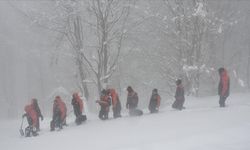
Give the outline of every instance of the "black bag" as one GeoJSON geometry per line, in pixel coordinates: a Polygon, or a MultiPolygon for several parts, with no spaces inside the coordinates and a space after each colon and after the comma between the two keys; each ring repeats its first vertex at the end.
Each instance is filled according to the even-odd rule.
{"type": "Polygon", "coordinates": [[[129,114],[131,115],[129,116],[139,116],[143,115],[143,111],[139,109],[132,109],[134,110],[130,110],[129,114]]]}

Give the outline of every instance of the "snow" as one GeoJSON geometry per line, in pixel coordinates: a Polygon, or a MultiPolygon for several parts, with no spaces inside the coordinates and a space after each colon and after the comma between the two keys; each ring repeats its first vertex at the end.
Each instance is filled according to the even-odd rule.
{"type": "Polygon", "coordinates": [[[71,99],[71,95],[69,91],[67,91],[63,86],[62,88],[61,86],[53,90],[49,96],[48,95],[48,99],[50,102],[54,102],[52,101],[54,100],[56,96],[61,95],[59,96],[63,99],[71,99]]]}
{"type": "Polygon", "coordinates": [[[238,82],[241,87],[245,87],[245,84],[243,80],[242,79],[238,79],[238,82]]]}
{"type": "Polygon", "coordinates": [[[234,77],[235,77],[238,83],[241,87],[245,87],[245,83],[244,82],[238,75],[236,71],[237,70],[233,70],[234,77]]]}
{"type": "Polygon", "coordinates": [[[222,33],[222,25],[220,25],[218,31],[218,33],[222,33]]]}
{"type": "Polygon", "coordinates": [[[204,12],[203,6],[204,8],[203,3],[199,2],[197,5],[197,9],[196,7],[194,14],[193,12],[193,16],[197,16],[206,17],[206,13],[207,14],[205,10],[204,12]]]}
{"type": "Polygon", "coordinates": [[[187,72],[192,71],[198,70],[198,67],[194,65],[194,66],[183,65],[183,70],[187,72]]]}
{"type": "Polygon", "coordinates": [[[105,121],[100,121],[96,115],[88,114],[88,120],[85,124],[78,126],[74,125],[73,121],[74,117],[72,113],[67,121],[70,124],[61,131],[49,132],[49,124],[50,118],[46,118],[41,124],[42,131],[38,137],[25,138],[20,136],[18,131],[21,120],[6,120],[0,122],[0,148],[6,150],[36,150],[53,149],[66,150],[75,149],[98,150],[166,150],[166,149],[173,150],[246,150],[250,149],[250,102],[249,100],[250,94],[245,94],[234,94],[229,97],[227,101],[227,108],[218,108],[218,96],[213,97],[199,98],[186,97],[185,110],[181,111],[172,110],[169,105],[165,108],[161,108],[161,112],[157,114],[148,114],[145,109],[145,116],[139,117],[129,117],[125,116],[122,118],[105,121]]]}

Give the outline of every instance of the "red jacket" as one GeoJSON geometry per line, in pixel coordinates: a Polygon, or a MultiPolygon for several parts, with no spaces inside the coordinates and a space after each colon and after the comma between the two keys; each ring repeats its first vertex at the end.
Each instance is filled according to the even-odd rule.
{"type": "Polygon", "coordinates": [[[110,95],[112,99],[112,105],[115,107],[118,103],[119,99],[118,95],[114,89],[108,89],[110,95]]]}
{"type": "Polygon", "coordinates": [[[56,109],[59,109],[60,110],[61,118],[63,121],[66,117],[67,110],[66,105],[61,99],[58,95],[55,100],[55,102],[53,107],[53,111],[54,113],[56,109]]]}
{"type": "Polygon", "coordinates": [[[220,80],[218,89],[218,93],[220,96],[227,97],[229,96],[230,84],[230,80],[226,70],[225,70],[221,73],[220,78],[220,80]]]}
{"type": "Polygon", "coordinates": [[[80,107],[80,112],[82,113],[83,112],[83,108],[84,108],[83,102],[79,95],[76,93],[73,94],[76,99],[76,101],[80,107]]]}
{"type": "Polygon", "coordinates": [[[32,126],[35,127],[36,127],[36,126],[38,122],[36,121],[38,121],[38,117],[34,107],[31,103],[30,105],[26,105],[24,110],[25,110],[26,113],[28,117],[30,117],[32,120],[32,126]]]}

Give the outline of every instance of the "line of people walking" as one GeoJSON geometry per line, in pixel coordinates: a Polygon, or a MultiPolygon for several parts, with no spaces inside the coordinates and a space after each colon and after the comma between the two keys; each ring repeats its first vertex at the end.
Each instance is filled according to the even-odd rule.
{"type": "MultiPolygon", "coordinates": [[[[37,99],[32,99],[30,104],[26,105],[24,109],[25,110],[25,114],[23,114],[22,118],[26,117],[27,119],[28,125],[25,129],[25,131],[21,131],[24,136],[28,137],[33,136],[37,136],[39,131],[40,131],[40,119],[43,120],[43,116],[40,110],[37,99]]],[[[56,96],[54,100],[52,113],[52,119],[50,123],[50,131],[54,131],[56,129],[63,129],[63,126],[67,126],[66,120],[67,114],[67,108],[65,103],[61,98],[60,96],[56,96]]],[[[74,93],[72,96],[72,100],[71,102],[76,119],[75,118],[75,123],[78,125],[82,124],[83,122],[87,120],[87,119],[86,115],[83,115],[84,107],[83,102],[78,93],[74,93]]]]}
{"type": "MultiPolygon", "coordinates": [[[[95,101],[100,105],[100,110],[98,116],[101,120],[105,120],[109,119],[109,112],[111,106],[113,113],[113,118],[118,118],[122,117],[121,114],[121,109],[122,109],[120,100],[118,94],[115,89],[109,88],[111,89],[104,89],[101,91],[100,100],[95,101]]],[[[28,125],[25,129],[24,135],[27,137],[32,136],[37,136],[40,129],[40,119],[43,120],[43,116],[39,107],[37,99],[31,99],[31,104],[25,106],[24,111],[25,109],[25,114],[22,116],[27,118],[28,125]]],[[[67,110],[65,102],[61,98],[60,96],[56,96],[53,105],[53,111],[52,120],[50,123],[50,130],[53,131],[57,128],[59,129],[63,129],[63,126],[67,126],[66,120],[67,114],[67,110]]],[[[229,95],[230,85],[230,80],[228,75],[226,69],[222,68],[219,68],[220,81],[218,87],[218,93],[220,97],[219,103],[221,107],[225,107],[225,101],[229,95]]],[[[129,111],[129,116],[139,116],[143,115],[143,111],[138,108],[139,99],[138,95],[131,86],[127,86],[127,96],[126,107],[129,111]]],[[[82,124],[83,122],[87,120],[87,116],[83,114],[84,110],[84,105],[83,101],[77,93],[73,93],[72,98],[71,104],[76,118],[74,122],[78,125],[82,124]]],[[[176,85],[175,100],[173,104],[172,103],[172,108],[179,110],[185,109],[184,105],[185,99],[185,94],[181,79],[176,80],[176,85]]],[[[153,89],[152,92],[148,107],[150,113],[158,113],[160,106],[161,102],[161,98],[159,94],[157,89],[153,89]]]]}

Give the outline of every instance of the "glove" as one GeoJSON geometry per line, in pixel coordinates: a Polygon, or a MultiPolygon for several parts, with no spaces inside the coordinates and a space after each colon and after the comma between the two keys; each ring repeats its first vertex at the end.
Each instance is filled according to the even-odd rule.
{"type": "Polygon", "coordinates": [[[23,118],[27,115],[25,114],[23,114],[22,117],[23,118]]]}
{"type": "Polygon", "coordinates": [[[41,120],[43,121],[44,118],[41,114],[41,120]]]}

